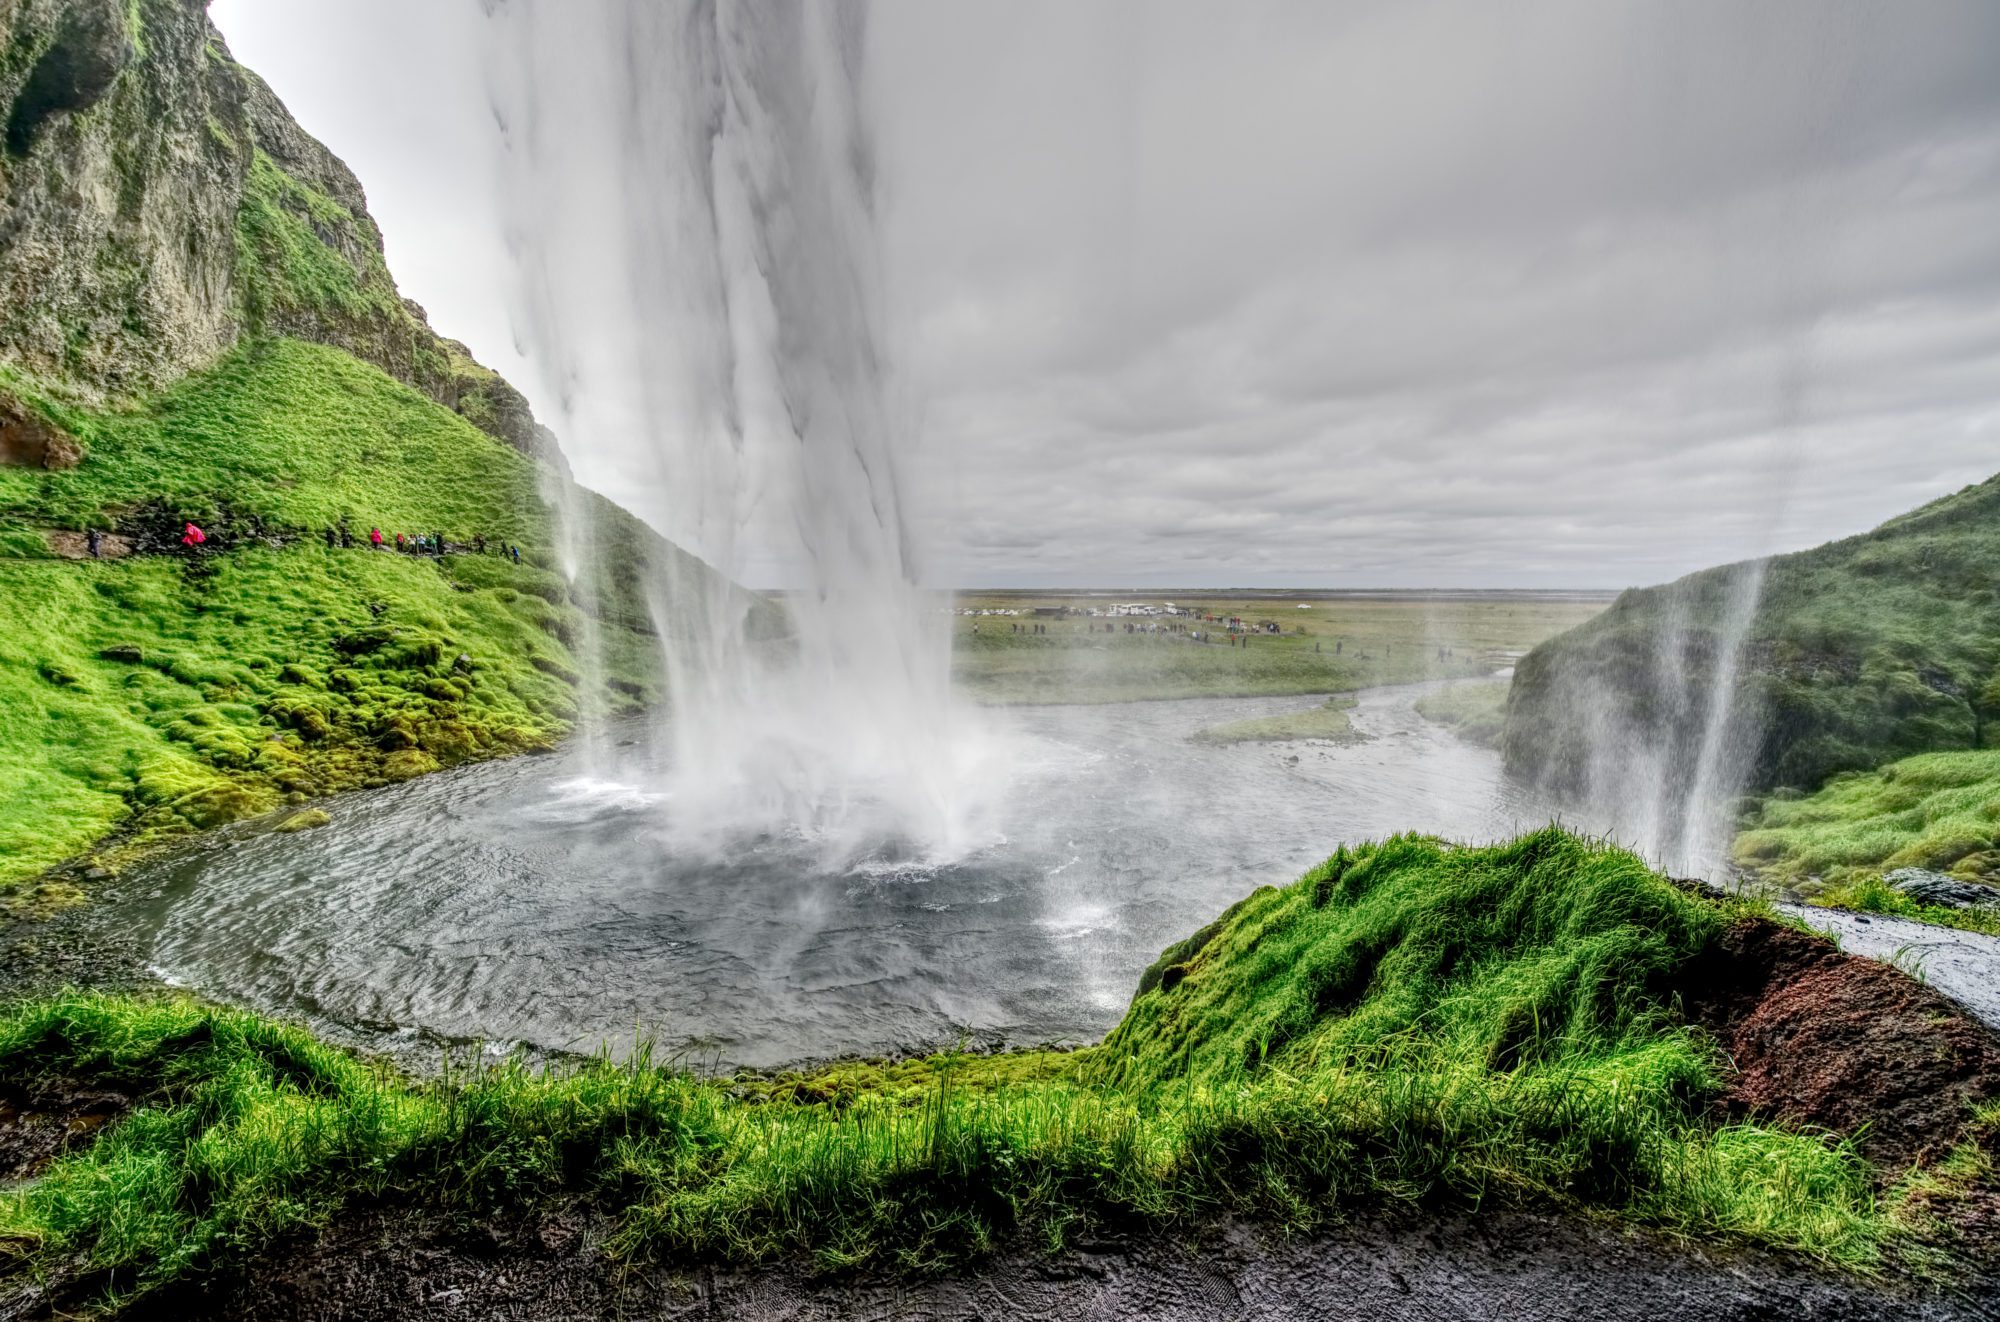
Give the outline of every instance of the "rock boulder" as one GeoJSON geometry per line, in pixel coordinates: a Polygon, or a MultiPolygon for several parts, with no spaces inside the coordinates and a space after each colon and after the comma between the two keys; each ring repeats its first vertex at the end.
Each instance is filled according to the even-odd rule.
{"type": "Polygon", "coordinates": [[[1891,888],[1919,903],[1954,908],[2000,907],[2000,888],[1963,880],[1941,873],[1921,868],[1902,868],[1886,874],[1885,880],[1891,888]]]}

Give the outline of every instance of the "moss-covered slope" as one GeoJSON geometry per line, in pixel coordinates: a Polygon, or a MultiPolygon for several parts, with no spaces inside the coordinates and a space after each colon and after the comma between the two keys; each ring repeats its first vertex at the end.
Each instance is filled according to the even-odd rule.
{"type": "Polygon", "coordinates": [[[2000,750],[1921,754],[1873,771],[1841,774],[1812,796],[1774,795],[1754,805],[1735,844],[1735,862],[1753,875],[1797,888],[1819,903],[1908,916],[1990,932],[2000,932],[2000,913],[1981,908],[1955,909],[1922,905],[1884,884],[1885,873],[1911,867],[1948,872],[1966,880],[1991,884],[2000,877],[2000,750]]]}
{"type": "MultiPolygon", "coordinates": [[[[1747,717],[1749,787],[1814,787],[1836,772],[1872,768],[1915,753],[1987,747],[2000,727],[2000,477],[1886,523],[1870,533],[1772,560],[1742,658],[1737,709],[1747,717]]],[[[1666,760],[1690,770],[1708,723],[1737,567],[1706,571],[1666,586],[1625,593],[1604,615],[1534,650],[1517,668],[1502,743],[1510,769],[1564,790],[1582,790],[1606,744],[1673,753],[1666,760]]]]}
{"type": "Polygon", "coordinates": [[[111,412],[50,407],[89,447],[82,466],[62,473],[0,467],[0,883],[32,875],[122,828],[145,840],[274,808],[286,800],[391,780],[483,755],[549,746],[588,704],[611,710],[660,698],[655,650],[637,586],[655,560],[681,554],[604,502],[596,520],[608,562],[600,590],[575,589],[551,568],[552,516],[540,493],[549,471],[344,351],[293,341],[255,341],[142,406],[111,412]],[[438,558],[368,549],[370,529],[446,538],[458,552],[438,558]],[[79,558],[82,539],[62,532],[99,528],[114,559],[79,558]],[[203,556],[181,554],[176,539],[186,519],[210,533],[203,556]],[[600,675],[581,653],[587,632],[604,651],[600,675]],[[501,557],[503,544],[525,547],[523,564],[501,557]]]}

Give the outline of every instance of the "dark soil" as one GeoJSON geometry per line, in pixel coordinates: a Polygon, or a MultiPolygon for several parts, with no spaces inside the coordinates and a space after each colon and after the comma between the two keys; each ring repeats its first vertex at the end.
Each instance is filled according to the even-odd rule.
{"type": "Polygon", "coordinates": [[[93,1143],[100,1132],[132,1109],[133,1099],[119,1092],[78,1086],[70,1081],[50,1080],[28,1088],[0,1084],[0,1188],[36,1177],[60,1155],[93,1143]]]}
{"type": "Polygon", "coordinates": [[[2000,1296],[1928,1297],[1836,1278],[1777,1256],[1699,1251],[1578,1221],[1509,1213],[1438,1220],[1361,1219],[1312,1240],[1269,1243],[1244,1226],[1228,1226],[1197,1245],[1158,1241],[1087,1245],[1055,1258],[1017,1251],[996,1257],[975,1274],[912,1282],[856,1276],[822,1280],[788,1268],[751,1272],[622,1267],[601,1255],[602,1225],[578,1217],[525,1225],[511,1232],[457,1231],[401,1214],[380,1214],[273,1253],[243,1277],[153,1299],[126,1312],[130,1322],[209,1317],[221,1322],[399,1322],[412,1317],[506,1318],[522,1322],[606,1318],[705,1318],[787,1322],[898,1319],[1042,1318],[1076,1322],[1285,1320],[1324,1322],[1401,1322],[1417,1319],[1648,1322],[1813,1318],[1819,1322],[1941,1322],[1994,1317],[2000,1296]]]}
{"type": "Polygon", "coordinates": [[[1942,994],[1886,964],[1842,954],[1824,938],[1762,919],[1738,923],[1684,981],[1682,1000],[1691,1017],[1714,1033],[1737,1068],[1719,1105],[1731,1116],[1763,1116],[1858,1135],[1864,1153],[1894,1173],[1942,1155],[1968,1132],[1973,1104],[2000,1097],[2000,1036],[1942,994]]]}

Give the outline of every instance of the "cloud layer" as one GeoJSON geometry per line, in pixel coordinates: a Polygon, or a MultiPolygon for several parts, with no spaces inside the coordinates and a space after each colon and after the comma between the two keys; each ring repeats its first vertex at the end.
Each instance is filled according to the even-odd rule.
{"type": "MultiPolygon", "coordinates": [[[[1686,5],[1246,4],[891,1],[872,13],[869,73],[882,149],[881,241],[933,577],[954,583],[1622,585],[1845,534],[2000,469],[2000,7],[1981,3],[1686,5]]],[[[501,259],[480,74],[461,38],[474,6],[366,0],[218,0],[214,14],[234,44],[367,181],[401,277],[441,325],[508,370],[522,370],[492,264],[501,259]]],[[[613,493],[652,476],[638,431],[570,439],[583,479],[613,493]]]]}

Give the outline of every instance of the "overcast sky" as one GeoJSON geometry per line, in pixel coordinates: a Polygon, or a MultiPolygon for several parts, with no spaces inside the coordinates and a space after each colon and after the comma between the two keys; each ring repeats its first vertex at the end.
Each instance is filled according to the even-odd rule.
{"type": "MultiPolygon", "coordinates": [[[[895,0],[872,13],[866,79],[881,149],[881,250],[901,374],[921,417],[920,511],[937,579],[964,584],[1623,586],[1846,534],[2000,470],[2000,4],[1898,4],[1318,3],[895,0]]],[[[363,179],[401,285],[451,334],[549,406],[511,318],[493,122],[473,31],[477,0],[216,0],[211,11],[233,47],[363,179]]],[[[627,436],[565,436],[579,478],[615,496],[652,479],[627,436]]]]}

